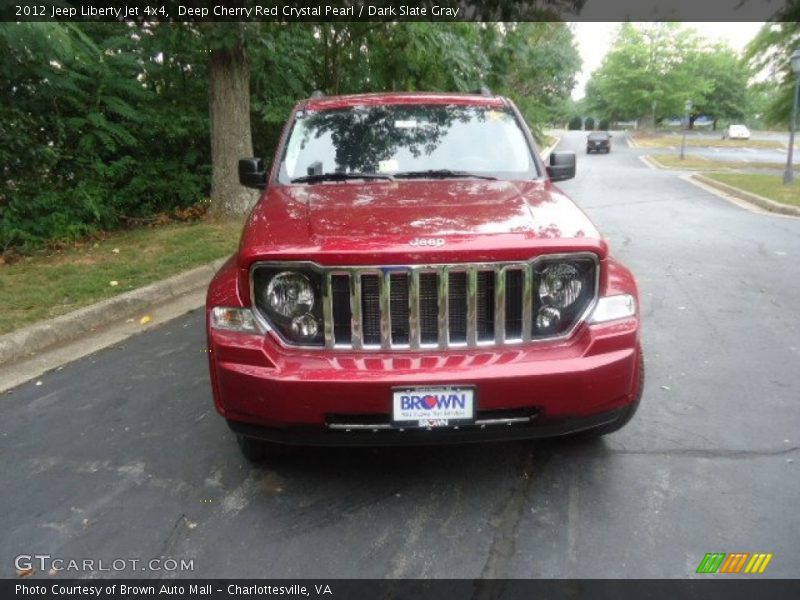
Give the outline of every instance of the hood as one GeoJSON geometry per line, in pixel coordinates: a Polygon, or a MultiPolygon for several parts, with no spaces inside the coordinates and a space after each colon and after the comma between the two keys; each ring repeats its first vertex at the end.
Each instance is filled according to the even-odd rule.
{"type": "Polygon", "coordinates": [[[358,254],[362,263],[389,264],[387,256],[375,262],[374,253],[391,254],[401,260],[413,261],[425,255],[425,260],[500,260],[529,258],[536,246],[551,251],[576,249],[595,251],[604,256],[605,247],[594,225],[576,205],[548,181],[417,180],[388,182],[384,181],[276,186],[267,190],[248,221],[242,240],[240,258],[248,264],[254,259],[276,256],[319,261],[325,255],[335,256],[340,264],[358,264],[347,258],[358,254]],[[436,240],[429,247],[427,240],[436,240]]]}

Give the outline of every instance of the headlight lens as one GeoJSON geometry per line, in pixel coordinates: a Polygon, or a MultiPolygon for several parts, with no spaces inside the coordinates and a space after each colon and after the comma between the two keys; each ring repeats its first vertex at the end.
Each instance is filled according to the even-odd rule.
{"type": "Polygon", "coordinates": [[[546,304],[560,308],[566,308],[574,304],[578,298],[583,287],[579,272],[573,265],[566,263],[558,263],[546,267],[542,275],[539,290],[540,299],[546,304]]]}
{"type": "Polygon", "coordinates": [[[275,334],[290,345],[313,346],[324,346],[324,320],[322,308],[322,277],[320,272],[312,267],[304,268],[298,265],[259,263],[253,267],[251,274],[253,296],[256,316],[262,319],[275,334]]]}
{"type": "Polygon", "coordinates": [[[535,292],[533,323],[533,337],[544,338],[563,334],[569,331],[578,320],[582,318],[594,299],[596,293],[599,264],[592,255],[581,255],[546,258],[538,263],[534,268],[535,292]]]}
{"type": "Polygon", "coordinates": [[[274,276],[266,288],[266,302],[270,309],[280,316],[289,318],[310,312],[313,308],[315,299],[313,287],[309,279],[302,273],[290,271],[285,271],[274,276]]]}

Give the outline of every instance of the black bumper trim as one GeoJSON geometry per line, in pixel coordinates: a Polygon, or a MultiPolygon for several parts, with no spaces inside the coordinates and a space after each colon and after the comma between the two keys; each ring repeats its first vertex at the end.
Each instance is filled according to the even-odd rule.
{"type": "Polygon", "coordinates": [[[621,408],[579,419],[572,419],[549,423],[532,421],[529,425],[501,425],[481,427],[476,426],[435,429],[406,429],[402,431],[394,429],[338,431],[320,427],[271,428],[238,421],[228,420],[228,424],[235,433],[243,436],[280,444],[303,446],[343,446],[348,447],[456,444],[497,440],[515,440],[549,438],[572,434],[610,423],[624,417],[630,405],[626,405],[621,408]]]}

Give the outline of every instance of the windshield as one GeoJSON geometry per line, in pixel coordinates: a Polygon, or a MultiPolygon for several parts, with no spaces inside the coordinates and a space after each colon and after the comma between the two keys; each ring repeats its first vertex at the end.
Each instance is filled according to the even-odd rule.
{"type": "Polygon", "coordinates": [[[366,174],[404,177],[453,176],[478,176],[508,179],[529,179],[539,176],[528,142],[513,113],[506,109],[452,105],[384,105],[309,112],[298,114],[285,148],[279,174],[279,182],[285,183],[331,173],[348,174],[366,174]]]}
{"type": "Polygon", "coordinates": [[[608,139],[609,135],[610,134],[602,132],[600,133],[592,133],[589,135],[589,139],[592,140],[604,140],[608,139]]]}

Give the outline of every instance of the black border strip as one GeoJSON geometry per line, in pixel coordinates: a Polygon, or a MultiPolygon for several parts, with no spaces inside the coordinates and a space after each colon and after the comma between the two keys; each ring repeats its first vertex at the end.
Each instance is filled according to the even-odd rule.
{"type": "Polygon", "coordinates": [[[0,21],[78,22],[82,21],[181,22],[327,22],[392,21],[396,22],[429,21],[446,23],[460,21],[502,22],[513,21],[568,21],[591,22],[648,21],[670,20],[674,21],[727,22],[800,21],[800,0],[427,0],[292,0],[284,2],[273,0],[223,0],[207,2],[194,0],[132,0],[125,2],[114,0],[3,0],[0,4],[0,21]]]}
{"type": "Polygon", "coordinates": [[[120,579],[92,580],[64,579],[59,578],[2,580],[0,594],[2,598],[36,598],[42,600],[126,599],[159,597],[177,599],[219,600],[235,598],[254,599],[280,598],[284,599],[329,598],[337,600],[366,599],[469,600],[556,600],[602,600],[657,599],[748,600],[760,596],[771,600],[794,599],[800,597],[800,580],[760,579],[747,576],[705,576],[709,579],[679,580],[524,580],[516,579],[464,580],[379,580],[371,579],[357,580],[321,579],[271,580],[194,579],[144,580],[120,579]],[[123,586],[153,589],[151,593],[121,593],[123,586]],[[234,585],[252,591],[235,593],[234,585]],[[164,586],[170,593],[158,593],[164,586]]]}

